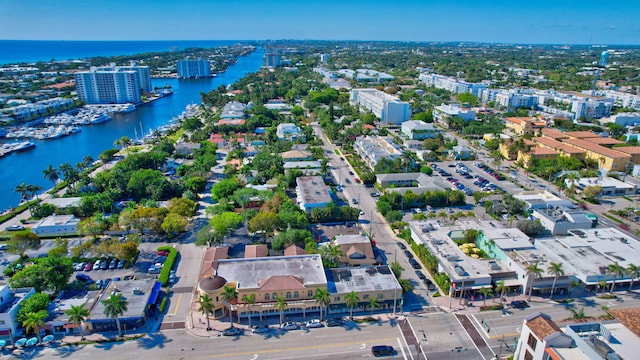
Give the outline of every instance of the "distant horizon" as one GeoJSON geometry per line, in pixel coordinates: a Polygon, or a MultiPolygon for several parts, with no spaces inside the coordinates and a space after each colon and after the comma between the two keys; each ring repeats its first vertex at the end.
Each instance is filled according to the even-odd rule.
{"type": "Polygon", "coordinates": [[[322,39],[338,41],[462,42],[507,44],[640,45],[640,1],[552,0],[538,0],[531,2],[492,0],[459,0],[454,2],[442,0],[378,0],[374,1],[366,0],[264,0],[254,1],[232,0],[186,0],[178,2],[167,0],[112,0],[107,3],[78,0],[0,0],[0,35],[7,39],[43,41],[129,41],[131,37],[144,41],[191,39],[198,40],[219,40],[231,38],[248,41],[255,39],[322,39]]]}
{"type": "Polygon", "coordinates": [[[640,47],[640,43],[636,44],[610,43],[595,43],[591,44],[583,43],[537,43],[515,42],[479,41],[457,40],[444,41],[432,40],[371,40],[349,39],[297,39],[293,38],[283,39],[98,39],[94,40],[82,39],[0,39],[0,41],[46,42],[169,42],[173,41],[178,42],[240,42],[297,41],[322,42],[369,42],[392,43],[406,43],[461,44],[478,44],[501,45],[530,45],[553,46],[576,46],[599,47],[607,47],[611,46],[620,47],[640,47]]]}

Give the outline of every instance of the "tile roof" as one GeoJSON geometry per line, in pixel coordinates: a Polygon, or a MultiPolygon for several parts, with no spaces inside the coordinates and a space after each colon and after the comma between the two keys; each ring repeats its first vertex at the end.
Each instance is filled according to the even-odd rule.
{"type": "Polygon", "coordinates": [[[218,260],[227,259],[228,255],[229,247],[225,246],[220,246],[216,247],[210,247],[206,249],[204,256],[200,274],[200,279],[215,274],[215,270],[217,267],[218,260]]]}
{"type": "Polygon", "coordinates": [[[298,255],[304,255],[308,253],[303,249],[296,245],[291,245],[284,250],[284,254],[285,256],[298,255]]]}
{"type": "Polygon", "coordinates": [[[563,144],[562,142],[546,137],[537,137],[533,140],[541,145],[543,145],[565,153],[572,154],[584,154],[585,151],[571,146],[567,144],[563,144]]]}
{"type": "Polygon", "coordinates": [[[619,140],[613,138],[607,137],[599,137],[595,138],[586,138],[583,140],[591,142],[595,144],[604,145],[611,145],[622,144],[623,142],[619,140]]]}
{"type": "Polygon", "coordinates": [[[246,245],[245,248],[245,258],[251,258],[266,257],[268,254],[268,249],[267,245],[263,244],[258,244],[254,245],[246,245]]]}
{"type": "Polygon", "coordinates": [[[609,311],[616,319],[637,336],[640,336],[640,308],[629,308],[627,309],[615,309],[609,311]]]}
{"type": "Polygon", "coordinates": [[[621,146],[619,147],[615,147],[614,150],[627,154],[632,155],[640,154],[640,146],[621,146]]]}
{"type": "Polygon", "coordinates": [[[530,123],[537,119],[536,118],[530,117],[508,117],[510,118],[505,118],[505,121],[517,124],[521,124],[525,122],[529,122],[530,123]]]}
{"type": "Polygon", "coordinates": [[[574,131],[572,132],[565,132],[565,134],[569,137],[577,138],[579,139],[592,138],[599,137],[601,136],[597,134],[589,131],[574,131]]]}
{"type": "Polygon", "coordinates": [[[541,315],[538,316],[526,322],[526,323],[530,330],[537,338],[541,340],[557,332],[561,332],[561,330],[556,323],[549,319],[548,319],[541,315]]]}
{"type": "Polygon", "coordinates": [[[597,153],[597,154],[613,158],[629,158],[629,154],[622,153],[588,141],[580,139],[564,139],[563,142],[572,146],[580,148],[597,153]]]}
{"type": "Polygon", "coordinates": [[[569,137],[563,132],[554,128],[543,128],[545,129],[541,129],[541,131],[542,135],[550,138],[557,139],[561,139],[569,137]]]}
{"type": "Polygon", "coordinates": [[[304,282],[302,278],[291,275],[275,275],[269,277],[265,279],[260,280],[258,284],[260,291],[277,291],[286,290],[305,289],[304,282]]]}
{"type": "Polygon", "coordinates": [[[532,147],[529,152],[533,155],[559,155],[559,152],[553,149],[542,147],[532,147]]]}

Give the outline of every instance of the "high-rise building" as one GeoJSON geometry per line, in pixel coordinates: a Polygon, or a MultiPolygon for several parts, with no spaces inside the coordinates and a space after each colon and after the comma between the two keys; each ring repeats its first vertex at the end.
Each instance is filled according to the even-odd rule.
{"type": "Polygon", "coordinates": [[[150,68],[147,66],[139,66],[135,65],[125,66],[116,66],[113,64],[109,66],[98,67],[94,68],[98,71],[134,71],[138,80],[139,85],[141,90],[145,92],[151,93],[153,89],[152,88],[150,72],[150,68]]]}
{"type": "Polygon", "coordinates": [[[210,67],[210,62],[207,60],[197,59],[186,59],[184,60],[179,60],[177,63],[178,77],[183,78],[203,78],[211,76],[210,67]]]}
{"type": "Polygon", "coordinates": [[[370,111],[376,116],[380,118],[383,123],[388,124],[400,124],[411,117],[412,111],[410,104],[402,101],[398,98],[376,89],[361,89],[351,89],[350,100],[351,104],[361,106],[359,107],[370,111]]]}
{"type": "Polygon", "coordinates": [[[140,91],[141,87],[139,82],[139,78],[136,71],[103,71],[92,68],[92,71],[80,72],[75,74],[76,89],[80,99],[88,104],[113,104],[132,103],[136,104],[141,102],[140,91]]]}
{"type": "Polygon", "coordinates": [[[325,53],[324,54],[320,54],[320,59],[321,63],[326,64],[329,59],[330,55],[331,54],[325,53]]]}
{"type": "Polygon", "coordinates": [[[270,52],[272,53],[267,53],[263,56],[265,56],[265,66],[268,67],[278,67],[282,65],[281,58],[281,54],[278,52],[270,52]]]}

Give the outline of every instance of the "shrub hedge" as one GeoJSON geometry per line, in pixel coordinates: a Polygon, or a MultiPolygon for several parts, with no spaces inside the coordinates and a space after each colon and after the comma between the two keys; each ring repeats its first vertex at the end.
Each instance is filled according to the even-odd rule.
{"type": "Polygon", "coordinates": [[[176,249],[170,246],[162,246],[157,249],[159,251],[169,251],[169,254],[160,272],[159,279],[157,280],[161,282],[162,286],[166,286],[168,282],[170,273],[173,268],[175,260],[176,260],[178,253],[176,249]]]}

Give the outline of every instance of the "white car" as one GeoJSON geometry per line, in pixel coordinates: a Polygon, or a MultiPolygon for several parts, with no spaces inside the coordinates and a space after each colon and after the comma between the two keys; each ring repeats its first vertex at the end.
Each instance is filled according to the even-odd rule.
{"type": "Polygon", "coordinates": [[[319,319],[313,319],[306,322],[305,325],[306,328],[319,328],[323,327],[323,325],[320,321],[319,319]]]}
{"type": "Polygon", "coordinates": [[[294,322],[284,322],[280,327],[281,330],[297,330],[299,329],[298,325],[294,322]]]}

